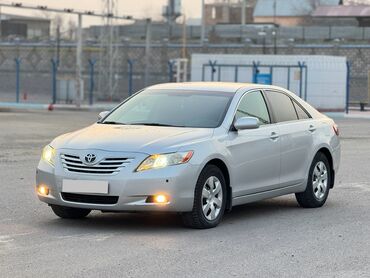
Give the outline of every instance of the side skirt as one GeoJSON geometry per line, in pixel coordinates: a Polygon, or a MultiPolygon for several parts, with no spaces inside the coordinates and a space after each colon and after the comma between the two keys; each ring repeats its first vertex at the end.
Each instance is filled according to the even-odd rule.
{"type": "Polygon", "coordinates": [[[242,196],[239,196],[232,199],[232,206],[242,205],[243,204],[250,203],[266,199],[268,199],[280,196],[295,193],[302,192],[306,189],[306,184],[304,183],[301,183],[294,185],[272,190],[261,192],[251,194],[242,196]]]}

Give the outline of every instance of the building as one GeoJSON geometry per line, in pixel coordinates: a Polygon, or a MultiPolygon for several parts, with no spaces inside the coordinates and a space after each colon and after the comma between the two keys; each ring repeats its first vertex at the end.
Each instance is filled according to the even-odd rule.
{"type": "MultiPolygon", "coordinates": [[[[211,3],[205,5],[205,21],[207,25],[226,24],[241,24],[242,20],[242,0],[215,0],[215,2],[211,3]]],[[[246,23],[253,23],[253,11],[257,0],[247,0],[246,3],[245,13],[246,23]]]]}
{"type": "Polygon", "coordinates": [[[311,14],[318,6],[337,6],[342,1],[336,0],[258,0],[255,7],[253,15],[255,23],[274,23],[280,26],[294,26],[311,25],[313,24],[311,14]]]}
{"type": "Polygon", "coordinates": [[[349,21],[351,20],[356,21],[358,26],[363,27],[370,27],[370,6],[366,5],[341,5],[337,6],[320,6],[316,8],[316,10],[312,13],[312,17],[318,19],[330,21],[340,21],[338,20],[345,21],[343,20],[349,21]]]}
{"type": "Polygon", "coordinates": [[[30,17],[8,14],[0,14],[0,20],[1,28],[0,26],[1,37],[6,39],[7,38],[14,38],[14,37],[26,39],[40,39],[49,38],[50,34],[50,29],[51,21],[48,19],[36,17],[30,17]]]}

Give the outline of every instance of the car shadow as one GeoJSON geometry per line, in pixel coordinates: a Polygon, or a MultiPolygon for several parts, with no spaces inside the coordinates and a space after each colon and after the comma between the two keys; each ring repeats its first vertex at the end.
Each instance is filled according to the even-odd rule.
{"type": "Polygon", "coordinates": [[[225,214],[225,219],[230,220],[246,219],[252,220],[257,218],[258,219],[262,217],[269,217],[274,216],[277,214],[289,214],[296,211],[301,209],[295,199],[290,197],[277,197],[279,198],[270,199],[238,206],[233,207],[232,212],[225,214]]]}
{"type": "Polygon", "coordinates": [[[150,230],[153,231],[157,230],[162,231],[181,230],[182,226],[181,218],[177,214],[167,213],[129,213],[125,212],[119,213],[108,213],[94,212],[84,219],[61,219],[56,217],[52,220],[45,223],[49,228],[51,227],[68,228],[80,230],[91,230],[105,232],[128,231],[133,231],[137,232],[150,230]]]}
{"type": "MultiPolygon", "coordinates": [[[[111,232],[123,231],[146,232],[151,231],[151,233],[157,232],[186,231],[191,229],[184,229],[180,215],[173,213],[108,213],[94,212],[87,217],[88,218],[75,220],[54,218],[51,220],[40,223],[40,225],[48,229],[52,228],[59,229],[74,229],[80,231],[90,231],[111,232]]],[[[235,207],[231,211],[225,214],[221,227],[230,224],[234,224],[246,222],[250,223],[260,219],[273,218],[278,215],[284,217],[297,214],[297,211],[306,211],[299,207],[297,203],[293,198],[287,197],[281,197],[235,207]]]]}

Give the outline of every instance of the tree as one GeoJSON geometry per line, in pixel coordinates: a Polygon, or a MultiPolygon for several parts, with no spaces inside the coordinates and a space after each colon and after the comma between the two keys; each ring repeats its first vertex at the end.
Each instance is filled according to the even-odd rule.
{"type": "Polygon", "coordinates": [[[56,38],[58,36],[58,32],[60,34],[64,24],[64,20],[62,15],[60,14],[56,14],[51,20],[51,29],[53,33],[53,34],[56,38]]]}
{"type": "Polygon", "coordinates": [[[71,19],[69,19],[68,24],[68,29],[67,31],[68,35],[68,39],[71,40],[72,40],[76,39],[77,25],[75,21],[71,19]]]}

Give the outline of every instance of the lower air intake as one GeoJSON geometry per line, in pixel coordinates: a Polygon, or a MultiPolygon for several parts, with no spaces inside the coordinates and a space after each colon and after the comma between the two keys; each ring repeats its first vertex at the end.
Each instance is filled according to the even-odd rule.
{"type": "Polygon", "coordinates": [[[118,201],[119,197],[117,196],[107,196],[89,195],[70,193],[63,193],[65,192],[61,193],[62,197],[65,201],[80,203],[99,204],[104,204],[109,205],[116,204],[118,201]]]}

